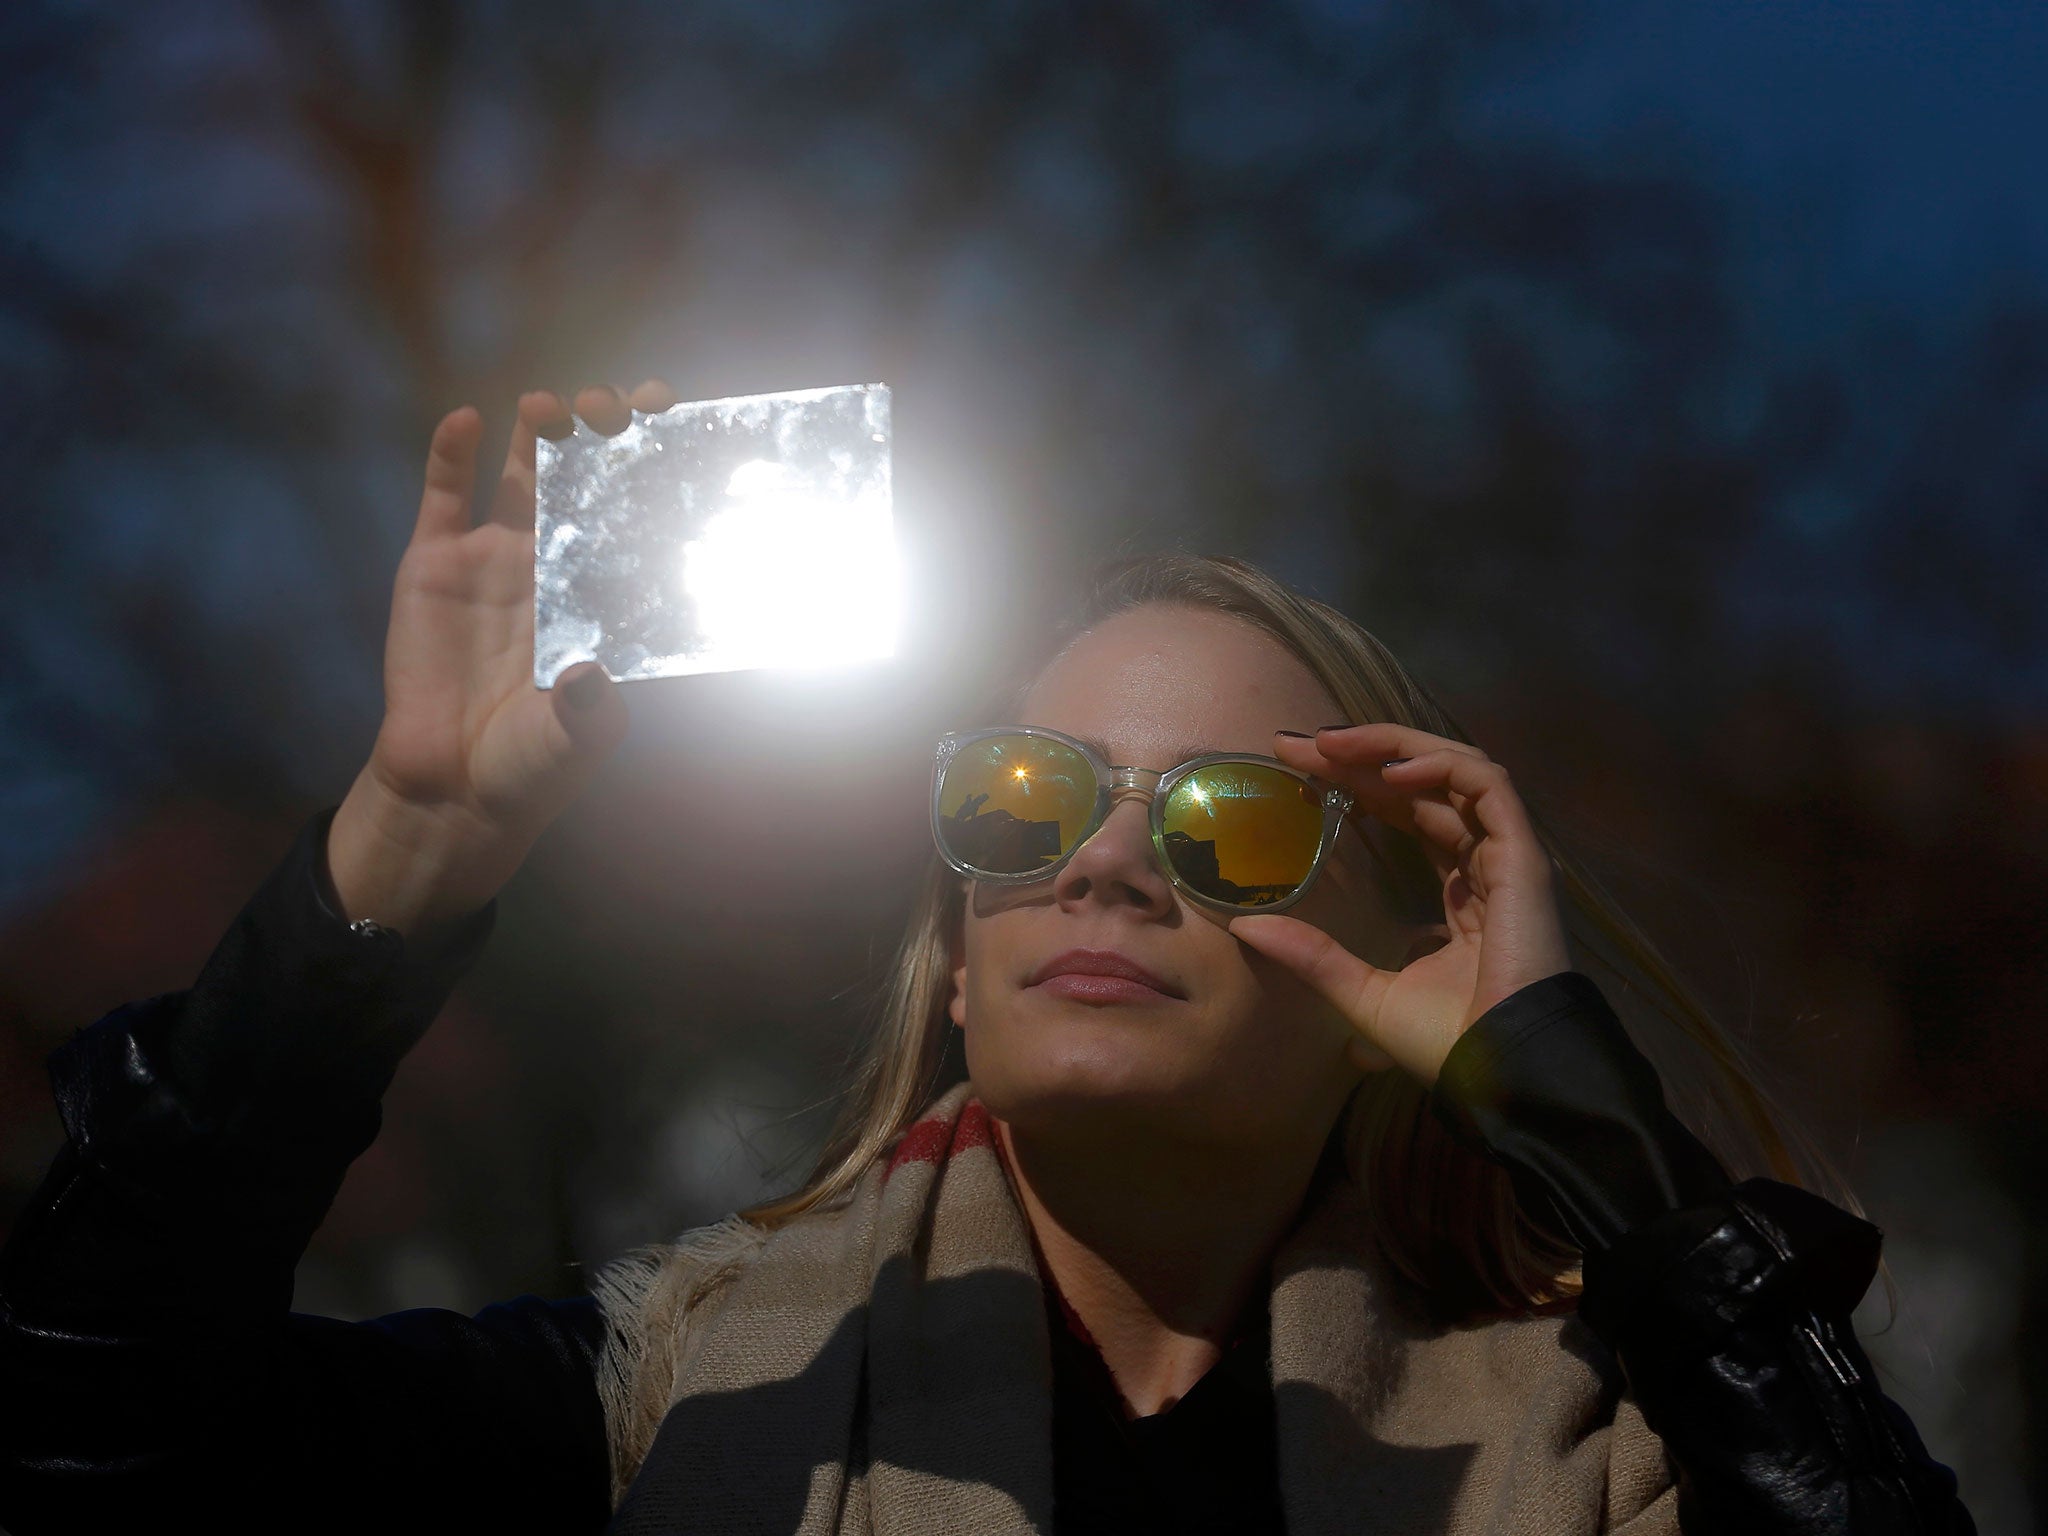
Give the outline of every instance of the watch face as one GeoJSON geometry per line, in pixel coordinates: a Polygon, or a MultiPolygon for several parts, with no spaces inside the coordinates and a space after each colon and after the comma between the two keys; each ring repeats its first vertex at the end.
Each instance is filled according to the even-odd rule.
{"type": "Polygon", "coordinates": [[[636,413],[626,429],[606,438],[579,421],[569,437],[539,442],[535,542],[535,683],[545,689],[572,664],[595,659],[618,681],[759,667],[821,667],[891,655],[898,625],[899,582],[892,527],[890,392],[884,384],[867,384],[680,404],[657,414],[636,413]]]}

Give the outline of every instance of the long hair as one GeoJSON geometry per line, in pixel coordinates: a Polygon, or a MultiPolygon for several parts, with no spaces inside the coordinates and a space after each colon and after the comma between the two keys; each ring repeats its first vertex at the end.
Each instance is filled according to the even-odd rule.
{"type": "MultiPolygon", "coordinates": [[[[1518,1312],[1565,1302],[1579,1291],[1578,1255],[1549,1212],[1519,1205],[1505,1171],[1455,1142],[1427,1111],[1426,1090],[1405,1073],[1389,1069],[1364,1080],[1337,1130],[1352,1174],[1366,1193],[1377,1236],[1392,1263],[1452,1313],[1518,1312]]],[[[1855,1203],[1813,1143],[1775,1101],[1744,1049],[1713,1020],[1658,950],[1553,835],[1532,805],[1537,834],[1554,860],[1575,964],[1598,979],[1635,1040],[1661,1072],[1671,1106],[1738,1177],[1756,1173],[1816,1188],[1852,1208],[1855,1203]]],[[[1275,638],[1307,668],[1352,723],[1394,722],[1467,743],[1470,739],[1418,681],[1361,625],[1240,560],[1161,554],[1108,567],[1056,641],[1061,644],[1123,611],[1160,604],[1228,614],[1275,638]]],[[[934,855],[843,1099],[839,1120],[810,1176],[797,1191],[742,1214],[771,1228],[843,1197],[940,1088],[949,1026],[949,933],[960,920],[964,885],[934,855]]],[[[1406,908],[1442,904],[1434,873],[1415,840],[1396,833],[1392,898],[1406,908]]]]}

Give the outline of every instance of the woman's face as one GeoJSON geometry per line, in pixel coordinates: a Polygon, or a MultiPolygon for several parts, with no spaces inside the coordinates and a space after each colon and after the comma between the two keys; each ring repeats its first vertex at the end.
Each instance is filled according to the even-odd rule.
{"type": "MultiPolygon", "coordinates": [[[[1117,803],[1100,829],[1051,877],[1017,886],[971,885],[956,947],[951,1017],[964,1031],[968,1067],[979,1094],[995,1116],[1019,1128],[1087,1134],[1107,1127],[1245,1147],[1326,1134],[1358,1074],[1345,1059],[1351,1028],[1295,979],[1231,937],[1226,917],[1183,901],[1158,864],[1143,798],[1129,795],[1117,803]],[[1039,979],[1048,965],[1077,950],[1124,957],[1155,977],[1162,988],[1039,979]]],[[[1016,723],[1047,727],[1105,746],[1111,763],[1162,770],[1207,751],[1271,755],[1276,730],[1310,731],[1343,715],[1307,670],[1272,639],[1246,623],[1212,611],[1155,605],[1116,616],[1081,637],[1037,680],[1016,723]]],[[[1290,911],[1377,965],[1398,965],[1408,938],[1384,909],[1359,832],[1347,825],[1309,894],[1290,911]]]]}

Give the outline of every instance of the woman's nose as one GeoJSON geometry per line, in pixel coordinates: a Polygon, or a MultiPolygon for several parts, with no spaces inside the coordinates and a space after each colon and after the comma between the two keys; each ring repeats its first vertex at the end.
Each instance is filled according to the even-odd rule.
{"type": "Polygon", "coordinates": [[[1053,893],[1062,908],[1096,903],[1134,906],[1146,915],[1165,916],[1175,909],[1173,888],[1159,865],[1151,835],[1147,803],[1141,795],[1123,797],[1102,824],[1057,873],[1053,893]]]}

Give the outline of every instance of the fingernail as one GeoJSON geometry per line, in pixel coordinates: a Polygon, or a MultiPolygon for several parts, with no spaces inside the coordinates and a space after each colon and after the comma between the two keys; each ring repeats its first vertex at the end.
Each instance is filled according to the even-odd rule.
{"type": "Polygon", "coordinates": [[[607,384],[594,384],[585,387],[584,392],[598,393],[609,396],[615,400],[619,398],[619,393],[615,386],[607,384]]]}
{"type": "Polygon", "coordinates": [[[595,704],[601,695],[602,690],[599,673],[590,670],[564,684],[565,697],[571,706],[579,710],[586,710],[595,704]]]}
{"type": "Polygon", "coordinates": [[[1386,760],[1383,763],[1383,768],[1389,768],[1407,763],[1412,759],[1404,757],[1386,760]]]}
{"type": "Polygon", "coordinates": [[[1348,723],[1341,723],[1337,724],[1319,726],[1316,733],[1319,735],[1325,732],[1343,730],[1351,728],[1348,723]]]}
{"type": "Polygon", "coordinates": [[[1312,740],[1311,734],[1292,730],[1279,730],[1274,734],[1285,737],[1300,740],[1312,740]]]}

